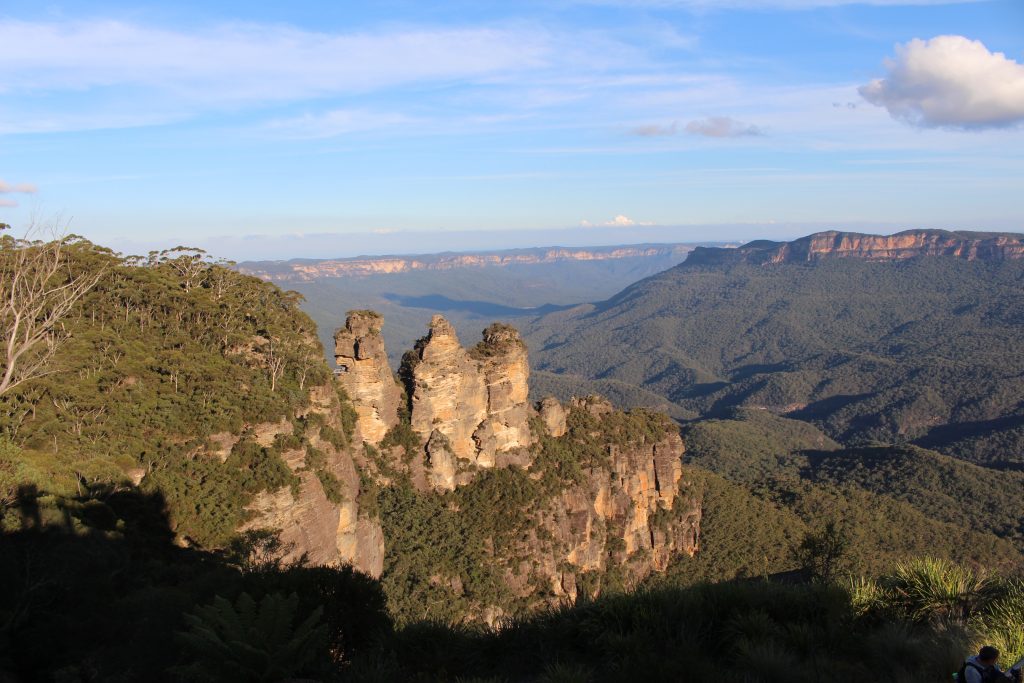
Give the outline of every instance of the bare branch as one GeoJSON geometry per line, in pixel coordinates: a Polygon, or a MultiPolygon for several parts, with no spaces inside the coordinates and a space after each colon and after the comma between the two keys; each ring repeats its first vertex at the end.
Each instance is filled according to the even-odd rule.
{"type": "Polygon", "coordinates": [[[55,233],[53,226],[38,227],[34,225],[23,239],[15,239],[7,235],[0,237],[0,395],[23,383],[53,372],[50,364],[67,335],[62,323],[80,300],[99,282],[105,272],[74,272],[66,250],[73,236],[60,236],[48,241],[28,239],[33,235],[48,230],[55,233]]]}

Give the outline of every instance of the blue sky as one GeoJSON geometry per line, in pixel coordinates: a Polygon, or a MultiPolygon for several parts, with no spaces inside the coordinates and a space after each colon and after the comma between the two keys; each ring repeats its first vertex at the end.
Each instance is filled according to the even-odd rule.
{"type": "Polygon", "coordinates": [[[939,2],[920,0],[563,0],[504,2],[89,2],[0,2],[0,220],[17,228],[58,215],[77,233],[127,252],[181,243],[201,245],[232,258],[346,255],[535,245],[789,237],[826,226],[885,231],[909,227],[1024,230],[1024,1],[939,2]]]}

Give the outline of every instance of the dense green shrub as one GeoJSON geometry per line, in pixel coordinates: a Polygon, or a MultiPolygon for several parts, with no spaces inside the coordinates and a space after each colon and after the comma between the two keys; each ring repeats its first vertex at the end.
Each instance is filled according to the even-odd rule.
{"type": "MultiPolygon", "coordinates": [[[[307,409],[309,388],[331,381],[313,323],[299,308],[299,296],[205,259],[201,252],[183,249],[151,254],[148,258],[122,257],[82,240],[72,240],[65,250],[71,274],[99,276],[98,282],[62,322],[68,337],[48,374],[0,396],[0,432],[23,450],[18,477],[31,479],[31,461],[41,465],[44,453],[53,453],[44,489],[67,489],[62,481],[69,478],[75,486],[119,483],[128,469],[145,469],[147,491],[163,490],[175,524],[182,534],[203,545],[223,544],[254,492],[298,485],[279,454],[301,447],[309,422],[318,434],[326,424],[322,416],[312,412],[300,421],[293,418],[307,409]],[[244,438],[223,464],[210,452],[212,434],[240,434],[245,426],[293,419],[295,433],[278,435],[272,448],[263,448],[244,438]]],[[[341,401],[343,427],[350,434],[354,423],[350,401],[341,401]]],[[[337,434],[326,431],[327,442],[338,442],[337,434]]]]}

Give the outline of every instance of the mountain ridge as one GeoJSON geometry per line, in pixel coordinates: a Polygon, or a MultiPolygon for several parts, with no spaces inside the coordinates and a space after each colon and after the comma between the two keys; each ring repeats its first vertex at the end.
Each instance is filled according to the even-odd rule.
{"type": "Polygon", "coordinates": [[[511,265],[528,265],[569,261],[593,261],[643,257],[676,256],[688,253],[693,247],[682,243],[654,244],[646,243],[596,247],[547,247],[471,252],[445,252],[426,254],[366,256],[326,259],[295,259],[284,261],[251,261],[238,264],[237,268],[240,272],[276,282],[304,282],[324,278],[364,277],[369,275],[403,273],[415,271],[439,271],[468,268],[505,267],[511,265]]]}
{"type": "MultiPolygon", "coordinates": [[[[682,264],[635,283],[606,300],[531,320],[524,338],[537,350],[535,370],[561,380],[559,384],[600,382],[638,386],[643,392],[617,392],[626,405],[656,405],[640,398],[654,393],[677,405],[680,417],[714,416],[734,406],[759,407],[812,422],[840,441],[912,442],[974,462],[1016,467],[1023,457],[1024,416],[1014,394],[1024,362],[1018,341],[1024,318],[1020,298],[1024,259],[1003,257],[1002,252],[975,248],[986,243],[1017,250],[1014,236],[920,231],[908,236],[917,246],[913,252],[845,248],[846,256],[794,257],[795,249],[763,242],[737,249],[697,250],[682,264]]],[[[828,244],[844,245],[842,233],[825,233],[828,244]]],[[[890,237],[872,236],[866,244],[886,244],[890,237]]],[[[809,247],[817,236],[795,241],[809,247]]]]}
{"type": "Polygon", "coordinates": [[[881,235],[831,230],[811,234],[791,241],[756,240],[734,249],[715,247],[696,247],[685,262],[691,265],[712,265],[738,263],[765,265],[784,263],[802,263],[831,258],[861,258],[867,260],[899,260],[925,256],[949,256],[971,261],[976,260],[991,261],[1024,259],[1024,235],[1012,233],[930,230],[907,230],[888,235],[881,235]]]}

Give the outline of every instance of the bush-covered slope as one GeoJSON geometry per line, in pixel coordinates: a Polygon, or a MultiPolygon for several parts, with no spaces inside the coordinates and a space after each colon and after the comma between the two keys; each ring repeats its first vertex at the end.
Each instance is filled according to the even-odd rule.
{"type": "Polygon", "coordinates": [[[1024,424],[1024,344],[1024,261],[969,261],[940,255],[896,261],[872,261],[850,258],[764,265],[688,262],[633,285],[607,301],[539,318],[527,335],[538,370],[570,377],[628,383],[658,394],[693,414],[716,415],[733,406],[761,407],[814,423],[839,442],[915,442],[976,462],[999,464],[1024,462],[1021,435],[1024,424]]]}
{"type": "Polygon", "coordinates": [[[61,323],[65,340],[44,375],[0,396],[0,498],[13,497],[17,487],[31,487],[50,495],[77,495],[90,486],[116,484],[135,477],[146,491],[158,492],[165,498],[177,531],[202,546],[224,544],[246,518],[245,506],[259,491],[298,486],[298,479],[280,457],[291,442],[258,443],[254,426],[293,420],[297,444],[303,443],[304,423],[296,418],[309,403],[310,388],[327,383],[330,377],[312,320],[298,308],[299,298],[272,285],[206,261],[201,254],[187,250],[151,255],[148,260],[126,259],[85,241],[73,241],[64,251],[64,277],[97,277],[97,283],[74,307],[61,323]],[[224,453],[211,436],[231,435],[229,451],[224,453]]]}
{"type": "MultiPolygon", "coordinates": [[[[696,422],[684,428],[688,462],[726,478],[737,488],[798,518],[812,530],[831,518],[839,522],[851,539],[850,559],[861,571],[876,571],[896,560],[923,555],[942,556],[989,566],[1020,567],[1022,542],[1019,496],[1024,481],[1018,473],[998,472],[915,447],[841,448],[809,424],[772,415],[763,410],[736,410],[729,418],[696,422]]],[[[707,522],[707,534],[717,533],[711,520],[707,522]]]]}

